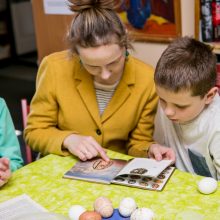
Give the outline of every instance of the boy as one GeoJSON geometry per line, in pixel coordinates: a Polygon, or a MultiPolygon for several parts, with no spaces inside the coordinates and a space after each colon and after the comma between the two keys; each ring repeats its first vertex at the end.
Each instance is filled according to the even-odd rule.
{"type": "Polygon", "coordinates": [[[155,121],[155,140],[162,145],[153,145],[149,150],[149,156],[158,159],[164,158],[167,153],[174,151],[176,155],[176,167],[181,170],[204,176],[212,177],[219,180],[220,178],[220,98],[218,93],[218,89],[215,85],[216,81],[216,57],[209,46],[194,39],[189,37],[182,37],[172,42],[163,53],[157,64],[155,72],[155,81],[157,93],[160,100],[158,108],[158,112],[155,121]],[[163,144],[171,149],[166,152],[165,156],[161,153],[164,148],[163,144]]]}
{"type": "Polygon", "coordinates": [[[0,98],[0,187],[7,183],[11,175],[11,170],[12,172],[20,168],[23,164],[23,160],[21,155],[20,148],[18,140],[16,136],[14,126],[11,117],[4,99],[0,98]]]}

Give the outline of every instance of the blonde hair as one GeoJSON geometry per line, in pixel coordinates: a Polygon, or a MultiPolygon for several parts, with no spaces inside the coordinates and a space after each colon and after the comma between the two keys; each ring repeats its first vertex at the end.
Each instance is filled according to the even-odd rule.
{"type": "Polygon", "coordinates": [[[128,35],[124,26],[116,12],[114,11],[115,5],[115,0],[69,0],[70,5],[69,6],[71,10],[76,13],[71,25],[68,35],[68,41],[70,49],[73,53],[77,52],[77,46],[84,47],[84,48],[91,47],[95,47],[108,44],[115,43],[122,47],[128,48],[132,48],[132,47],[129,41],[128,35]]]}

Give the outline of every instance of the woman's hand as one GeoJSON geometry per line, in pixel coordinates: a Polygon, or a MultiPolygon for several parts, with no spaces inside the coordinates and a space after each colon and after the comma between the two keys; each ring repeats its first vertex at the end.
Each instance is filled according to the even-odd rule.
{"type": "Polygon", "coordinates": [[[10,161],[6,158],[0,158],[0,187],[4,185],[4,184],[8,182],[8,181],[11,176],[10,165],[10,161]]]}
{"type": "Polygon", "coordinates": [[[65,138],[63,143],[63,147],[69,150],[69,152],[78,157],[83,161],[85,161],[89,159],[91,159],[99,155],[100,155],[102,159],[103,159],[107,162],[110,160],[106,153],[106,152],[96,141],[93,137],[89,136],[84,136],[75,134],[71,134],[65,138]]]}
{"type": "Polygon", "coordinates": [[[152,144],[149,149],[148,152],[148,157],[153,158],[159,161],[163,159],[173,160],[175,163],[176,158],[175,156],[175,152],[171,148],[159,145],[160,144],[152,144]]]}

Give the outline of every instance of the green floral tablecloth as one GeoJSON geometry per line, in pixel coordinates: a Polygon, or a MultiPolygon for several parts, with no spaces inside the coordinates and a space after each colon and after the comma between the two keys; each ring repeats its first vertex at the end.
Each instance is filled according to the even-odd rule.
{"type": "MultiPolygon", "coordinates": [[[[202,177],[183,172],[176,170],[168,182],[163,191],[159,192],[117,185],[112,184],[108,185],[61,178],[65,172],[71,168],[76,161],[73,157],[62,157],[54,155],[49,155],[16,171],[13,175],[8,184],[0,189],[0,202],[2,202],[25,193],[33,199],[51,212],[65,214],[67,217],[69,208],[76,203],[83,206],[87,209],[92,210],[95,199],[100,196],[105,196],[111,199],[115,208],[117,208],[122,198],[127,197],[133,197],[137,203],[139,207],[146,207],[152,209],[156,215],[156,219],[166,219],[164,220],[181,219],[182,213],[192,213],[197,214],[203,217],[197,219],[220,220],[220,184],[218,181],[218,190],[214,193],[210,195],[203,195],[197,191],[197,183],[202,177]]],[[[129,159],[129,156],[113,152],[108,152],[108,155],[113,158],[129,159]]],[[[186,220],[197,220],[193,215],[186,220]]]]}

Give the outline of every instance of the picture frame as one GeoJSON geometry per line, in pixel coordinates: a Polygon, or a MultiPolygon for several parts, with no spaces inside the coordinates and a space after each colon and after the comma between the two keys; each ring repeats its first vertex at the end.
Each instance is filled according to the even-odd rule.
{"type": "Polygon", "coordinates": [[[195,37],[198,41],[200,37],[200,0],[195,0],[195,37]]]}
{"type": "Polygon", "coordinates": [[[127,0],[117,0],[117,11],[122,21],[125,25],[131,37],[134,41],[159,42],[163,43],[170,42],[176,38],[181,36],[181,6],[180,0],[141,0],[137,1],[127,0]]]}

